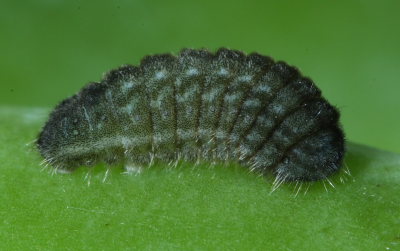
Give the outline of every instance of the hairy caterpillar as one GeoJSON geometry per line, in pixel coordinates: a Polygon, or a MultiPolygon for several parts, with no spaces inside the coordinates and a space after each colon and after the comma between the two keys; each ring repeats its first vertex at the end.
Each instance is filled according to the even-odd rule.
{"type": "Polygon", "coordinates": [[[241,52],[222,48],[215,53],[204,50],[183,49],[178,56],[167,54],[147,56],[142,60],[140,66],[127,65],[111,71],[98,83],[90,83],[75,95],[62,101],[51,114],[37,140],[38,149],[47,162],[57,169],[71,170],[80,166],[90,166],[102,161],[108,164],[123,163],[129,166],[146,166],[155,159],[169,162],[181,159],[191,161],[203,160],[214,161],[236,161],[253,170],[264,173],[271,172],[281,181],[311,181],[324,179],[341,168],[345,149],[344,135],[340,126],[338,111],[323,98],[320,91],[309,78],[302,77],[297,69],[282,62],[275,62],[270,58],[254,53],[247,55],[241,52]]]}

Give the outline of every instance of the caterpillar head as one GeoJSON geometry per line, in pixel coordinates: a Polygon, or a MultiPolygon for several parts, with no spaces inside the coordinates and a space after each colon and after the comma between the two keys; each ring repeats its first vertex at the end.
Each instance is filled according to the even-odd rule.
{"type": "MultiPolygon", "coordinates": [[[[89,141],[94,135],[94,130],[97,126],[94,122],[95,107],[104,96],[105,90],[105,85],[98,83],[91,83],[84,88],[83,91],[78,94],[66,99],[59,104],[51,114],[47,122],[38,137],[37,142],[38,149],[43,157],[54,166],[58,168],[68,168],[77,167],[81,165],[90,165],[93,161],[93,157],[89,156],[81,151],[81,145],[89,141]]],[[[103,115],[103,118],[107,116],[103,115]]]]}

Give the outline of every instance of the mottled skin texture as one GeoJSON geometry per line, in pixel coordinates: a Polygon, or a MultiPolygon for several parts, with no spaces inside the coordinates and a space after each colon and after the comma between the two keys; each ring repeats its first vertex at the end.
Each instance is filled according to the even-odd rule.
{"type": "Polygon", "coordinates": [[[38,139],[37,145],[44,158],[56,168],[71,169],[81,166],[89,166],[102,161],[111,164],[123,162],[130,165],[145,166],[157,159],[170,163],[177,160],[237,161],[253,170],[265,173],[272,172],[282,181],[300,180],[309,181],[322,179],[337,171],[341,166],[344,153],[344,136],[339,124],[339,112],[321,96],[320,91],[310,79],[301,76],[297,69],[282,62],[275,62],[270,58],[255,53],[246,55],[238,51],[221,49],[214,53],[203,50],[184,49],[177,57],[167,54],[144,57],[139,67],[127,65],[108,73],[100,83],[90,83],[77,94],[61,102],[51,114],[38,139]]]}

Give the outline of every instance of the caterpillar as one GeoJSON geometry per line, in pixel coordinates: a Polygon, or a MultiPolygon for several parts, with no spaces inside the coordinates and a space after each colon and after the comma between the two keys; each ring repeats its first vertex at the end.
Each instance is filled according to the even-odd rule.
{"type": "Polygon", "coordinates": [[[314,181],[326,178],[341,169],[345,149],[344,133],[339,122],[339,111],[324,98],[311,79],[302,76],[298,69],[285,63],[257,53],[246,54],[239,51],[222,48],[213,53],[202,49],[184,49],[176,56],[169,54],[150,55],[143,58],[139,66],[126,65],[106,73],[100,82],[89,83],[76,94],[64,100],[52,111],[37,140],[37,147],[46,162],[57,169],[71,171],[80,166],[91,166],[101,162],[111,165],[121,163],[127,166],[144,167],[157,160],[169,163],[180,160],[191,161],[233,161],[262,174],[272,173],[280,181],[314,181]]]}

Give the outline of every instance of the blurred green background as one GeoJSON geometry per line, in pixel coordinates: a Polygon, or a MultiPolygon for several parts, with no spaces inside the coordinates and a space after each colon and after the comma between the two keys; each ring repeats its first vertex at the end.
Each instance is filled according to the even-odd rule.
{"type": "Polygon", "coordinates": [[[222,46],[249,52],[256,51],[299,67],[305,75],[310,76],[322,90],[325,96],[342,111],[342,121],[349,140],[400,153],[400,87],[398,74],[400,69],[400,34],[399,1],[278,1],[129,1],[125,0],[105,1],[66,1],[56,0],[6,1],[2,0],[0,8],[1,57],[0,64],[0,105],[53,107],[61,100],[75,93],[88,81],[99,81],[104,72],[126,63],[137,64],[144,55],[165,52],[177,52],[183,47],[216,49],[222,46]]]}

